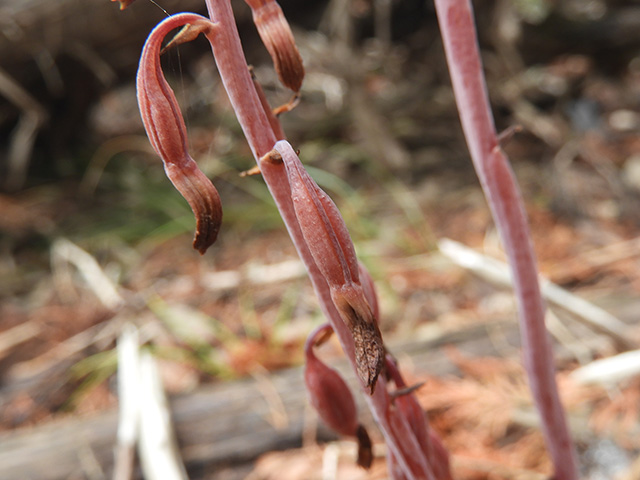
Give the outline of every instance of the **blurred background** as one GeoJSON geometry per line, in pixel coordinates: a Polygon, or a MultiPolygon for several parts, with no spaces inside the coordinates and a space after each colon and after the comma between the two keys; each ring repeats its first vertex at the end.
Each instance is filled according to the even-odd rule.
{"type": "MultiPolygon", "coordinates": [[[[167,52],[163,68],[181,104],[189,132],[191,154],[220,191],[225,217],[217,243],[202,257],[190,247],[195,223],[188,205],[169,183],[144,134],[135,99],[135,69],[146,34],[168,13],[207,11],[202,0],[139,0],[123,11],[107,0],[0,0],[0,453],[1,478],[110,478],[117,402],[115,342],[125,324],[136,324],[146,350],[154,354],[175,413],[178,441],[191,478],[320,479],[323,465],[334,461],[337,479],[386,478],[382,451],[369,474],[354,468],[352,443],[323,443],[336,437],[318,427],[321,446],[315,445],[315,421],[306,419],[300,372],[276,374],[303,363],[302,346],[310,329],[324,321],[306,276],[260,175],[241,177],[254,163],[218,77],[208,44],[201,39],[167,52]],[[273,390],[285,402],[300,397],[284,424],[271,421],[263,439],[251,434],[222,447],[212,433],[229,411],[208,404],[241,379],[255,391],[273,390]],[[88,424],[93,433],[82,455],[71,442],[88,424]],[[60,439],[46,449],[36,438],[60,439]]],[[[299,107],[281,118],[286,133],[313,177],[337,201],[360,255],[378,284],[384,336],[412,381],[428,382],[417,394],[452,455],[458,479],[544,478],[550,472],[519,363],[518,336],[514,302],[509,287],[458,264],[438,243],[450,238],[486,257],[504,259],[462,135],[431,0],[282,0],[281,5],[292,27],[307,69],[299,107]]],[[[581,383],[570,372],[595,360],[638,348],[640,301],[640,2],[616,0],[479,0],[474,2],[484,65],[498,131],[518,125],[522,129],[504,142],[523,192],[542,275],[588,303],[572,308],[552,300],[549,321],[557,352],[561,390],[580,448],[585,478],[638,479],[640,381],[637,368],[625,376],[581,383]],[[592,309],[614,316],[609,331],[588,322],[592,309]]],[[[286,102],[290,94],[281,88],[244,2],[232,1],[246,55],[273,106],[286,102]]],[[[338,349],[329,345],[327,357],[341,358],[338,349]]],[[[225,434],[241,434],[240,421],[225,434]]]]}

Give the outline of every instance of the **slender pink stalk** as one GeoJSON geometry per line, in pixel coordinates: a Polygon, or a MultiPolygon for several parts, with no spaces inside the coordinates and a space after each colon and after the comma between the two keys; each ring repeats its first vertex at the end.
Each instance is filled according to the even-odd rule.
{"type": "Polygon", "coordinates": [[[467,0],[435,0],[435,4],[456,99],[463,128],[472,159],[511,265],[516,295],[518,300],[523,356],[532,394],[542,419],[542,430],[555,470],[555,480],[578,480],[576,456],[556,384],[554,363],[544,319],[545,309],[539,288],[537,267],[522,199],[509,163],[499,144],[489,103],[478,47],[471,3],[467,0]]]}
{"type": "MultiPolygon", "coordinates": [[[[222,80],[243,130],[257,161],[275,147],[276,139],[252,82],[241,47],[235,23],[228,0],[206,0],[210,16],[220,27],[220,33],[212,47],[222,80]]],[[[274,199],[294,244],[308,272],[323,312],[334,328],[347,358],[357,371],[353,338],[332,300],[330,289],[309,251],[298,223],[291,197],[291,188],[283,165],[264,163],[260,165],[261,173],[274,199]]],[[[365,397],[390,450],[409,480],[435,479],[406,420],[400,419],[400,427],[392,428],[387,414],[390,404],[385,378],[379,377],[374,394],[365,397]]]]}

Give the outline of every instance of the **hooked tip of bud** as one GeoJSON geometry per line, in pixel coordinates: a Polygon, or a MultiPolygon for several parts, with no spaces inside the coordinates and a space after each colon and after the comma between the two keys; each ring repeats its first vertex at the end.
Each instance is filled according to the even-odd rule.
{"type": "Polygon", "coordinates": [[[245,0],[252,10],[254,23],[263,42],[273,60],[275,69],[282,84],[296,93],[300,91],[305,72],[302,60],[289,25],[278,3],[274,0],[245,0]]]}
{"type": "Polygon", "coordinates": [[[211,182],[197,166],[193,160],[184,165],[167,165],[165,169],[167,175],[173,184],[190,205],[196,219],[196,229],[193,244],[193,248],[203,255],[216,240],[221,226],[222,218],[222,207],[220,198],[217,190],[211,182]]]}

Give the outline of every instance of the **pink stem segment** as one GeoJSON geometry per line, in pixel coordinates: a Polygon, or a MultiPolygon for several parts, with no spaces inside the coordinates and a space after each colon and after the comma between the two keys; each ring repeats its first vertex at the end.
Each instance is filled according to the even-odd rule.
{"type": "MultiPolygon", "coordinates": [[[[275,147],[276,139],[252,81],[242,49],[230,5],[228,0],[206,0],[211,19],[220,27],[212,48],[223,83],[257,162],[275,147]]],[[[353,368],[357,370],[353,337],[333,302],[330,289],[319,269],[307,245],[297,220],[292,200],[291,187],[283,164],[261,163],[260,170],[301,258],[307,269],[324,314],[331,323],[345,353],[353,368]]],[[[433,480],[433,475],[407,422],[403,419],[393,428],[390,422],[388,413],[390,402],[385,379],[380,376],[374,393],[365,397],[390,449],[409,480],[433,480]]]]}
{"type": "Polygon", "coordinates": [[[474,166],[487,199],[511,265],[519,308],[523,357],[533,397],[542,418],[542,431],[555,468],[555,480],[578,480],[576,455],[556,385],[554,363],[544,319],[545,310],[538,282],[538,271],[522,199],[509,163],[499,144],[491,112],[479,53],[471,3],[467,0],[435,0],[435,4],[456,99],[463,128],[474,166]]]}

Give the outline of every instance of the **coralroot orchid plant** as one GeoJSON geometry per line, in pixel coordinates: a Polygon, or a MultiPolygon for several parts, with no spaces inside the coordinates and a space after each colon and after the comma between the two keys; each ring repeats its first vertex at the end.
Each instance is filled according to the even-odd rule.
{"type": "MultiPolygon", "coordinates": [[[[366,469],[372,462],[371,441],[357,418],[356,406],[348,386],[335,370],[323,364],[313,352],[332,332],[336,334],[347,358],[356,372],[369,407],[387,443],[389,473],[394,480],[451,480],[448,453],[435,433],[429,429],[425,415],[394,361],[386,352],[378,326],[379,310],[372,279],[357,258],[348,230],[335,204],[307,173],[295,150],[287,141],[276,116],[296,104],[305,72],[288,23],[275,0],[246,0],[262,40],[270,54],[281,82],[295,93],[290,103],[273,111],[246,63],[229,0],[206,0],[209,18],[189,13],[173,15],[161,22],[150,34],[143,49],[137,79],[137,93],[142,119],[152,146],[163,161],[167,176],[189,203],[197,219],[194,247],[203,254],[216,239],[222,219],[221,199],[212,183],[198,168],[188,151],[185,124],[174,94],[163,75],[159,57],[169,46],[190,41],[203,34],[210,42],[223,84],[263,177],[309,275],[328,323],[311,334],[305,347],[306,360],[305,379],[311,402],[323,420],[340,433],[358,439],[358,463],[366,469]],[[163,48],[164,37],[177,28],[182,30],[163,48]]],[[[553,376],[553,366],[544,326],[543,307],[537,281],[537,271],[520,197],[507,160],[499,146],[487,98],[478,49],[471,6],[468,0],[435,0],[458,105],[475,166],[512,263],[523,328],[523,347],[526,367],[542,419],[543,430],[554,465],[557,480],[577,480],[575,457],[553,376]]],[[[114,0],[127,7],[134,0],[114,0]]]]}

